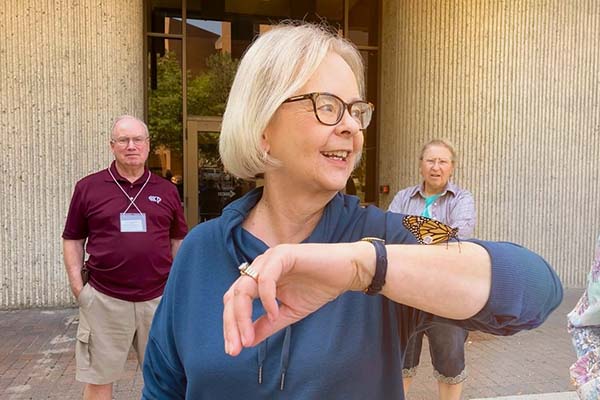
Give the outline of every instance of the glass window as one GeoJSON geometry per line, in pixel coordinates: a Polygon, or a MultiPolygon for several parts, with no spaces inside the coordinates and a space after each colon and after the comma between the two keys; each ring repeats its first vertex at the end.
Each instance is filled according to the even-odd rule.
{"type": "MultiPolygon", "coordinates": [[[[198,140],[198,223],[220,216],[223,208],[232,201],[240,197],[255,187],[255,183],[236,178],[225,171],[219,159],[218,146],[219,132],[201,132],[197,132],[198,140]]],[[[189,132],[189,134],[196,134],[196,132],[189,132]]]]}
{"type": "MultiPolygon", "coordinates": [[[[191,210],[195,220],[204,220],[218,214],[213,208],[219,208],[232,198],[239,196],[254,185],[245,186],[225,173],[218,157],[218,128],[189,129],[197,121],[219,121],[223,114],[231,85],[241,57],[257,35],[269,29],[270,25],[284,19],[299,19],[307,21],[326,21],[341,33],[345,23],[350,29],[345,35],[361,48],[366,68],[366,99],[377,106],[377,54],[379,0],[317,0],[307,1],[285,0],[187,0],[186,21],[182,12],[182,0],[145,0],[148,51],[147,66],[147,114],[153,150],[148,165],[157,174],[170,178],[182,193],[184,181],[186,189],[185,198],[186,213],[191,210]],[[348,21],[343,20],[347,6],[348,21]],[[184,141],[184,127],[188,130],[184,141]],[[181,48],[185,39],[186,48],[181,48]]],[[[347,191],[357,195],[366,203],[377,203],[377,118],[374,117],[365,135],[365,142],[362,162],[348,182],[347,191]]]]}
{"type": "Polygon", "coordinates": [[[227,22],[204,20],[189,20],[186,28],[187,34],[187,115],[206,116],[223,116],[230,88],[240,60],[232,56],[231,23],[227,22]]]}
{"type": "Polygon", "coordinates": [[[183,136],[182,113],[182,73],[181,40],[149,37],[148,42],[148,125],[151,141],[152,151],[147,164],[151,170],[159,175],[170,179],[178,188],[181,198],[183,191],[183,136]]]}

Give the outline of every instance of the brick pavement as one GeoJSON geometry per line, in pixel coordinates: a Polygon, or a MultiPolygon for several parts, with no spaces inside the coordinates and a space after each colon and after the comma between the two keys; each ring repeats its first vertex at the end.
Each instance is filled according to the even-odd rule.
{"type": "MultiPolygon", "coordinates": [[[[565,291],[565,296],[562,304],[541,327],[535,330],[522,332],[510,337],[499,337],[478,332],[470,334],[466,347],[466,355],[469,377],[464,383],[463,399],[488,398],[502,396],[547,393],[561,393],[575,390],[570,384],[568,368],[574,361],[575,355],[570,338],[566,331],[566,315],[574,306],[583,291],[579,289],[570,289],[565,291]]],[[[407,398],[409,400],[431,400],[437,398],[437,384],[431,374],[432,370],[428,350],[425,344],[421,360],[422,365],[407,398]]],[[[569,395],[555,397],[555,399],[570,399],[569,395]]]]}
{"type": "MultiPolygon", "coordinates": [[[[575,358],[565,327],[565,316],[575,303],[583,290],[571,289],[566,291],[565,300],[561,306],[540,329],[507,337],[499,337],[478,333],[472,333],[467,344],[467,360],[470,376],[465,385],[463,399],[487,398],[500,396],[547,393],[561,393],[573,390],[569,383],[568,368],[575,358]]],[[[77,309],[0,311],[0,400],[34,399],[81,399],[82,385],[74,380],[75,371],[74,350],[75,336],[77,325],[77,309]]],[[[130,354],[123,378],[116,383],[114,394],[116,400],[138,399],[142,383],[135,356],[130,354]]],[[[436,400],[436,384],[431,375],[431,368],[428,355],[424,354],[421,367],[407,400],[436,400]]],[[[528,396],[527,399],[567,400],[573,395],[556,394],[544,396],[528,396]]]]}

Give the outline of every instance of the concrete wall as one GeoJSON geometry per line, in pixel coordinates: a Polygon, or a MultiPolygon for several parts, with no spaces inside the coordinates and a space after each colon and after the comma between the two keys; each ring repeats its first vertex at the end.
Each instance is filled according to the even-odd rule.
{"type": "Polygon", "coordinates": [[[0,4],[0,140],[3,153],[0,180],[2,191],[0,202],[0,308],[51,306],[71,304],[72,300],[62,262],[61,235],[74,183],[87,174],[107,166],[111,158],[108,145],[108,133],[112,119],[123,112],[143,116],[143,51],[142,0],[84,0],[75,2],[66,0],[3,0],[0,4]]]}
{"type": "Polygon", "coordinates": [[[595,238],[600,232],[600,73],[600,2],[593,0],[526,0],[486,1],[383,0],[381,101],[378,106],[381,112],[380,183],[391,185],[391,195],[381,197],[380,205],[386,208],[397,190],[418,183],[418,152],[423,143],[436,136],[447,137],[455,143],[460,154],[455,182],[470,189],[475,195],[480,216],[476,236],[487,239],[515,241],[536,250],[555,266],[567,287],[583,286],[591,264],[595,238]]]}
{"type": "MultiPolygon", "coordinates": [[[[381,98],[377,107],[381,114],[380,183],[391,185],[392,193],[419,180],[416,155],[423,142],[437,135],[454,140],[461,155],[455,181],[475,192],[479,210],[479,238],[516,241],[533,248],[555,265],[567,286],[583,286],[591,261],[594,239],[600,231],[600,167],[600,48],[600,3],[595,0],[515,0],[499,1],[383,0],[381,98]]],[[[0,207],[0,309],[73,304],[62,262],[61,235],[74,181],[109,164],[108,133],[111,119],[122,113],[143,114],[143,55],[142,0],[129,1],[5,0],[0,3],[0,143],[3,150],[0,207]]],[[[386,208],[393,195],[381,197],[381,206],[386,208]]]]}

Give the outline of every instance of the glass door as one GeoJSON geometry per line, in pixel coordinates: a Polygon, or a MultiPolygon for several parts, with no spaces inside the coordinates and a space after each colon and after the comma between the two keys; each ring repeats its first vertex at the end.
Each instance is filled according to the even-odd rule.
{"type": "Polygon", "coordinates": [[[184,192],[186,219],[190,227],[219,216],[225,206],[255,187],[254,183],[248,182],[235,178],[225,170],[219,159],[218,148],[219,133],[221,128],[221,117],[189,116],[187,123],[187,138],[184,145],[185,150],[184,157],[185,167],[184,192]]]}
{"type": "MultiPolygon", "coordinates": [[[[225,172],[218,161],[218,133],[228,94],[240,58],[256,36],[269,29],[269,25],[285,19],[303,19],[307,21],[325,21],[357,45],[363,56],[366,68],[367,99],[375,104],[377,111],[379,86],[379,23],[381,0],[280,0],[272,1],[250,0],[144,0],[145,14],[144,24],[146,36],[145,51],[147,55],[145,105],[153,150],[148,163],[152,170],[171,180],[180,192],[190,227],[220,214],[222,207],[255,184],[241,183],[225,172]]],[[[362,163],[354,172],[346,187],[346,193],[357,195],[363,204],[377,202],[377,118],[377,114],[365,134],[362,163]]]]}

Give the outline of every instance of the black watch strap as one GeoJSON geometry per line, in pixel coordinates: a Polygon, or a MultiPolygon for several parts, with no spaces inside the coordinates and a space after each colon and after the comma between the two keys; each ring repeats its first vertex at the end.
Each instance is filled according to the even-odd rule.
{"type": "Polygon", "coordinates": [[[385,280],[387,271],[387,254],[385,246],[385,242],[383,239],[372,237],[366,237],[361,239],[363,241],[368,241],[374,245],[376,254],[376,265],[375,272],[371,284],[363,291],[368,295],[374,295],[381,291],[381,290],[385,284],[385,280]]]}

